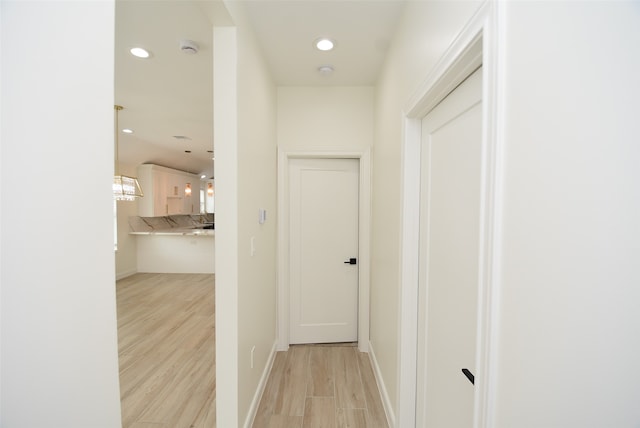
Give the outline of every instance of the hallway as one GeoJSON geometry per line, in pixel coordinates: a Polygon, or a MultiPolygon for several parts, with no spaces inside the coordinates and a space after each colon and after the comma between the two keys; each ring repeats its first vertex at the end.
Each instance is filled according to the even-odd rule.
{"type": "Polygon", "coordinates": [[[340,344],[336,345],[291,345],[288,352],[278,352],[253,424],[253,428],[347,428],[387,428],[386,418],[369,359],[368,354],[359,352],[357,348],[351,344],[340,344]]]}

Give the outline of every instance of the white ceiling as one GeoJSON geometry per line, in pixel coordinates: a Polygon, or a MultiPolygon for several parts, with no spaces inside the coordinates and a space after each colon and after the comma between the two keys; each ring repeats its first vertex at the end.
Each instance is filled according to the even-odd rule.
{"type": "Polygon", "coordinates": [[[124,107],[119,116],[120,129],[129,128],[134,130],[134,134],[119,133],[119,162],[135,165],[146,162],[159,164],[195,173],[213,174],[212,156],[206,150],[213,150],[212,103],[212,26],[197,4],[183,1],[135,1],[117,0],[116,5],[115,73],[115,102],[124,107]],[[185,54],[178,48],[182,39],[189,39],[197,42],[200,48],[199,53],[194,55],[185,54]],[[151,51],[150,59],[139,59],[129,54],[129,48],[139,46],[151,51]],[[178,140],[173,136],[187,136],[190,140],[178,140]],[[189,155],[184,150],[192,150],[189,155]]]}
{"type": "Polygon", "coordinates": [[[339,1],[335,0],[311,0],[271,1],[246,1],[248,15],[277,85],[373,85],[376,79],[397,24],[404,3],[400,1],[366,0],[339,1]],[[336,46],[331,52],[323,52],[314,48],[314,41],[321,37],[328,37],[336,42],[336,46]],[[322,75],[317,70],[320,65],[332,65],[335,71],[330,75],[322,75]]]}
{"type": "MultiPolygon", "coordinates": [[[[154,163],[212,177],[214,173],[211,155],[207,150],[213,150],[212,95],[212,19],[216,19],[214,1],[162,0],[151,1],[133,0],[116,0],[115,78],[115,101],[124,108],[119,115],[120,128],[132,128],[135,134],[119,134],[119,157],[122,164],[154,163]],[[199,46],[199,52],[193,56],[179,50],[180,40],[194,40],[199,46]],[[144,60],[133,57],[128,51],[132,46],[141,46],[152,52],[151,58],[144,60]],[[177,139],[173,136],[185,136],[190,139],[177,139]]],[[[403,0],[291,0],[287,1],[256,0],[242,2],[276,84],[281,86],[300,85],[374,85],[404,4],[403,0]],[[318,37],[331,37],[337,44],[332,52],[320,52],[312,44],[318,37]],[[316,69],[322,65],[331,65],[335,71],[329,75],[320,74],[316,69]]]]}

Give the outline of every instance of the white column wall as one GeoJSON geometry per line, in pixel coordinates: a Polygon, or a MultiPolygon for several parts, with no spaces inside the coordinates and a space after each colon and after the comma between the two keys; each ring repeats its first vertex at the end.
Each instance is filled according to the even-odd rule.
{"type": "Polygon", "coordinates": [[[216,311],[215,315],[216,335],[216,424],[220,426],[238,427],[238,262],[237,237],[238,229],[237,148],[237,32],[235,27],[214,27],[213,37],[214,49],[214,128],[214,148],[218,160],[216,164],[216,201],[217,205],[216,220],[216,249],[215,264],[218,268],[216,275],[216,311]]]}
{"type": "Polygon", "coordinates": [[[119,393],[113,237],[113,208],[112,189],[113,161],[114,1],[106,0],[98,2],[36,2],[4,1],[0,3],[1,59],[0,169],[1,237],[0,255],[1,319],[1,426],[16,428],[65,427],[115,428],[121,426],[119,393]]]}
{"type": "Polygon", "coordinates": [[[253,405],[257,405],[257,392],[275,346],[276,324],[276,231],[276,89],[258,48],[251,30],[244,17],[241,3],[228,3],[229,11],[236,27],[214,27],[214,88],[214,106],[216,166],[216,318],[217,342],[217,426],[234,427],[247,426],[253,405]],[[261,225],[257,222],[260,208],[267,210],[267,221],[261,225]],[[255,256],[251,255],[251,238],[255,241],[255,256]],[[253,369],[250,363],[253,348],[253,369]]]}
{"type": "Polygon", "coordinates": [[[640,61],[640,8],[637,2],[510,2],[506,4],[505,61],[503,102],[505,158],[500,322],[496,427],[545,428],[578,427],[636,427],[640,420],[640,372],[635,368],[640,358],[640,272],[638,268],[640,257],[640,124],[638,116],[640,61]]]}
{"type": "Polygon", "coordinates": [[[238,327],[239,413],[241,422],[245,423],[252,404],[257,405],[253,400],[258,398],[255,394],[275,346],[276,338],[276,205],[276,159],[276,88],[251,31],[244,21],[240,21],[238,37],[239,56],[238,61],[238,195],[238,255],[239,265],[238,282],[239,322],[238,327]],[[259,224],[259,209],[265,209],[267,214],[265,224],[259,224]],[[251,255],[251,242],[253,238],[255,254],[251,255]],[[250,360],[253,352],[253,368],[250,360]]]}

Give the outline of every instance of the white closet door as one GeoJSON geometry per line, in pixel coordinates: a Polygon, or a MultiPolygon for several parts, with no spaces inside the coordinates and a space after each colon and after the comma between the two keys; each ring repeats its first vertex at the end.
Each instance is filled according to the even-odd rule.
{"type": "Polygon", "coordinates": [[[289,166],[290,188],[290,299],[290,343],[320,343],[357,341],[358,298],[358,235],[359,163],[358,159],[292,159],[289,166]]]}
{"type": "Polygon", "coordinates": [[[475,375],[477,311],[479,270],[481,166],[482,158],[482,105],[481,101],[482,73],[479,69],[466,80],[422,120],[420,262],[420,322],[419,333],[417,426],[435,428],[471,428],[473,424],[474,386],[462,372],[463,367],[475,375]]]}

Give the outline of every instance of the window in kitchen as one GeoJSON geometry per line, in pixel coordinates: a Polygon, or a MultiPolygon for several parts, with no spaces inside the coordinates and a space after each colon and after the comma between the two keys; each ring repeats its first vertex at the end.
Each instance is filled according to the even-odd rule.
{"type": "Polygon", "coordinates": [[[114,222],[113,226],[114,232],[114,251],[117,251],[118,247],[118,240],[117,219],[117,202],[114,198],[113,203],[113,208],[114,206],[113,213],[113,218],[114,222]]]}

